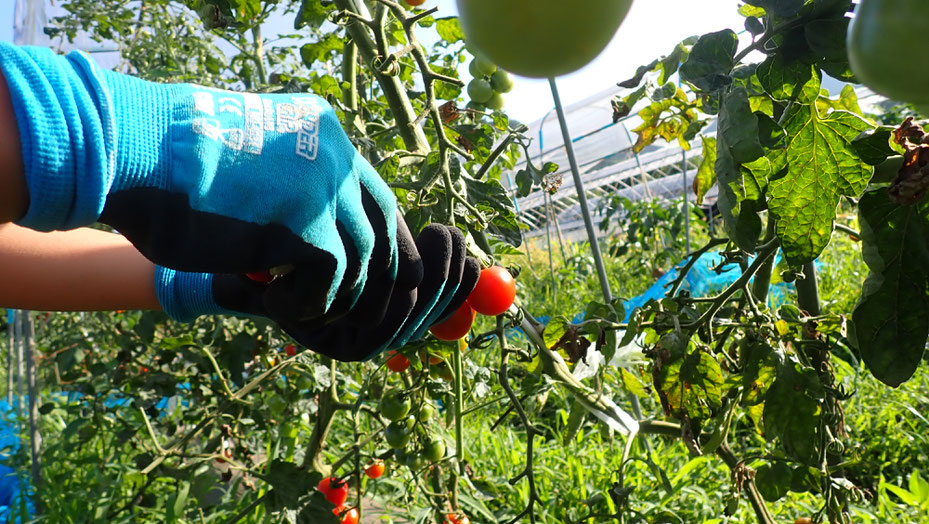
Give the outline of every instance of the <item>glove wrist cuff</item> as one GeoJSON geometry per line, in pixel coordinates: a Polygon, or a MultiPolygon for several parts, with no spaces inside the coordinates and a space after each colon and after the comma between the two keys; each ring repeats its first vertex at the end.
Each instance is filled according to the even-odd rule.
{"type": "Polygon", "coordinates": [[[192,273],[180,272],[157,265],[155,273],[155,289],[157,297],[164,310],[172,319],[182,322],[191,322],[201,315],[221,314],[226,315],[235,315],[239,313],[224,309],[216,303],[213,293],[213,275],[204,273],[192,273]]]}
{"type": "Polygon", "coordinates": [[[112,179],[115,154],[115,135],[107,93],[100,89],[100,71],[85,54],[76,52],[66,57],[57,55],[49,49],[0,43],[0,66],[9,89],[20,138],[23,161],[30,202],[26,215],[18,221],[19,225],[42,231],[71,229],[95,222],[102,210],[112,179]]]}

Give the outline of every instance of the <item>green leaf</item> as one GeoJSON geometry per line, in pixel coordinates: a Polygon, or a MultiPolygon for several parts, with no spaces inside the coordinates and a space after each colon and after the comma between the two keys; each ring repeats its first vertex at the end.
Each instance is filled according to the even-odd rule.
{"type": "Polygon", "coordinates": [[[830,61],[847,60],[846,36],[850,19],[843,16],[836,18],[814,20],[806,24],[804,28],[806,39],[809,46],[814,52],[830,61]]]}
{"type": "Polygon", "coordinates": [[[570,320],[564,316],[557,316],[548,323],[543,332],[543,339],[546,345],[550,349],[556,345],[566,333],[571,324],[570,320]]]}
{"type": "Polygon", "coordinates": [[[691,84],[698,89],[704,91],[714,91],[728,86],[732,80],[730,74],[735,64],[734,59],[738,46],[738,37],[731,29],[702,35],[693,48],[687,60],[680,68],[680,76],[682,80],[691,84]]]}
{"type": "Polygon", "coordinates": [[[719,186],[719,206],[726,230],[732,240],[742,249],[753,252],[761,231],[761,221],[757,213],[763,208],[762,188],[755,175],[764,175],[765,163],[753,164],[755,169],[742,169],[742,164],[750,164],[761,159],[764,151],[759,141],[758,118],[751,110],[744,87],[736,87],[723,98],[718,120],[717,146],[715,168],[719,186]]]}
{"type": "MultiPolygon", "coordinates": [[[[509,194],[499,181],[493,179],[485,180],[477,180],[469,176],[462,175],[462,179],[465,183],[468,199],[483,215],[491,221],[489,232],[504,238],[508,244],[518,247],[522,242],[521,231],[521,224],[516,215],[514,202],[509,194]]],[[[467,218],[472,213],[463,207],[458,214],[467,218]]]]}
{"type": "Polygon", "coordinates": [[[797,86],[805,85],[811,79],[812,69],[806,64],[796,61],[789,61],[778,54],[769,57],[759,65],[756,71],[758,79],[765,92],[777,100],[787,100],[791,98],[797,86]]]}
{"type": "Polygon", "coordinates": [[[767,114],[761,111],[755,111],[755,114],[758,119],[759,131],[759,141],[765,148],[772,149],[781,148],[787,136],[786,131],[771,117],[767,114]]]}
{"type": "Polygon", "coordinates": [[[791,266],[799,266],[816,258],[830,241],[838,203],[841,197],[856,197],[865,189],[873,169],[861,161],[851,144],[853,139],[871,126],[860,117],[847,111],[834,111],[821,118],[813,106],[804,105],[794,112],[785,124],[789,139],[785,150],[771,159],[777,174],[771,179],[768,189],[768,207],[776,222],[776,232],[780,240],[784,255],[791,266]],[[779,171],[780,165],[786,165],[786,171],[779,171]]]}
{"type": "Polygon", "coordinates": [[[715,166],[716,160],[717,142],[716,138],[710,137],[702,137],[702,159],[694,182],[693,189],[696,196],[696,201],[697,205],[702,205],[703,199],[711,187],[716,184],[716,175],[715,166]]]}
{"type": "Polygon", "coordinates": [[[782,357],[770,346],[762,342],[746,342],[743,348],[743,357],[745,364],[742,375],[743,401],[747,406],[756,405],[762,403],[768,390],[774,382],[778,369],[781,365],[782,357]]]}
{"type": "Polygon", "coordinates": [[[871,128],[863,132],[852,141],[852,145],[861,160],[870,165],[876,166],[881,164],[889,157],[897,155],[897,154],[890,145],[894,129],[892,126],[881,126],[876,128],[871,128]]]}
{"type": "Polygon", "coordinates": [[[314,30],[323,24],[326,20],[329,12],[334,4],[321,2],[320,0],[303,0],[300,8],[294,21],[294,29],[300,29],[306,26],[314,30]]]}
{"type": "Polygon", "coordinates": [[[905,503],[912,506],[919,506],[920,502],[918,498],[913,494],[906,490],[892,484],[884,484],[885,488],[893,493],[898,497],[905,503]]]}
{"type": "Polygon", "coordinates": [[[910,492],[917,496],[921,504],[929,500],[929,484],[921,476],[918,470],[914,470],[910,476],[908,485],[910,492]]]}
{"type": "Polygon", "coordinates": [[[766,394],[763,413],[763,420],[766,438],[780,438],[784,448],[790,456],[805,462],[813,459],[817,448],[821,412],[819,400],[822,395],[822,387],[813,368],[802,368],[800,364],[789,361],[781,367],[776,380],[766,394]]]}
{"type": "Polygon", "coordinates": [[[916,206],[901,206],[890,200],[887,187],[864,193],[859,202],[859,217],[862,239],[862,255],[870,270],[852,317],[854,325],[851,331],[853,345],[857,346],[867,367],[876,378],[885,384],[896,387],[911,377],[921,362],[929,330],[929,297],[926,292],[929,281],[929,207],[925,200],[916,206]]]}
{"type": "Polygon", "coordinates": [[[775,502],[785,496],[789,491],[793,472],[789,466],[783,461],[777,461],[771,464],[765,464],[755,469],[755,482],[759,492],[766,501],[771,502],[775,502]]]}
{"type": "Polygon", "coordinates": [[[709,419],[721,405],[723,379],[721,367],[709,352],[697,349],[686,355],[674,357],[668,362],[663,364],[657,374],[656,385],[662,394],[663,405],[671,411],[667,414],[678,416],[685,412],[694,422],[709,419]]]}
{"type": "Polygon", "coordinates": [[[768,15],[772,15],[780,17],[790,17],[795,15],[806,2],[806,0],[746,0],[744,3],[763,8],[768,15]]]}
{"type": "Polygon", "coordinates": [[[436,20],[436,29],[440,37],[447,43],[453,43],[464,40],[465,36],[457,17],[450,17],[446,18],[441,18],[436,20]]]}

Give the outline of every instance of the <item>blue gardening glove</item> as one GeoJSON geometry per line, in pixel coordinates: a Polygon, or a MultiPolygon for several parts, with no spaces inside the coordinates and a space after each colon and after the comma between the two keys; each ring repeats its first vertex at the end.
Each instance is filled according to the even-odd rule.
{"type": "MultiPolygon", "coordinates": [[[[385,332],[384,326],[392,326],[386,340],[401,328],[416,303],[417,289],[424,280],[423,260],[402,217],[398,217],[398,267],[393,271],[385,265],[380,265],[380,271],[371,273],[363,293],[350,310],[339,312],[337,305],[343,302],[343,291],[339,293],[330,311],[321,317],[306,321],[295,322],[286,316],[282,317],[273,313],[287,306],[280,302],[282,297],[289,298],[294,280],[315,275],[313,268],[296,267],[291,273],[267,283],[260,283],[240,274],[219,274],[187,273],[158,267],[155,280],[157,295],[165,311],[176,320],[189,321],[203,314],[241,314],[266,317],[276,321],[299,342],[308,345],[310,341],[334,330],[334,326],[349,326],[353,332],[385,332]]],[[[317,351],[339,360],[363,360],[380,351],[382,343],[375,345],[369,343],[350,346],[325,345],[317,351]]],[[[450,252],[446,242],[438,256],[430,251],[429,260],[444,258],[444,262],[431,265],[447,267],[452,265],[448,259],[450,252]]],[[[374,260],[381,260],[380,254],[387,242],[379,237],[374,248],[374,260]]]]}
{"type": "Polygon", "coordinates": [[[37,230],[69,229],[99,221],[114,226],[153,262],[182,271],[213,273],[247,273],[285,265],[314,269],[313,277],[293,278],[289,288],[273,288],[290,297],[290,304],[277,313],[298,322],[323,316],[342,293],[344,314],[364,290],[377,235],[387,239],[387,267],[396,271],[396,204],[392,192],[351,144],[331,107],[320,97],[305,94],[269,95],[235,93],[186,84],[155,84],[98,68],[86,54],[76,52],[63,57],[42,48],[17,47],[0,42],[0,66],[9,86],[21,137],[30,201],[28,212],[18,223],[37,230]]]}
{"type": "MultiPolygon", "coordinates": [[[[383,319],[374,326],[360,326],[357,319],[348,316],[320,328],[304,323],[281,323],[281,327],[303,345],[314,351],[342,360],[367,360],[388,349],[396,349],[423,337],[428,328],[445,320],[463,304],[476,285],[480,274],[480,266],[476,259],[466,256],[465,238],[458,229],[435,224],[425,227],[416,240],[415,249],[421,255],[423,276],[418,286],[405,292],[395,288],[383,319]]],[[[400,253],[409,252],[413,239],[399,235],[400,253]]],[[[405,266],[405,257],[401,254],[401,269],[405,266]]]]}

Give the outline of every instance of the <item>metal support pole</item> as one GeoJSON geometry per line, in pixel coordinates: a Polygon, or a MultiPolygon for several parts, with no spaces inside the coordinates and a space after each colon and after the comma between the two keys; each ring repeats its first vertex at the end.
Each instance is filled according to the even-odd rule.
{"type": "Polygon", "coordinates": [[[683,198],[683,209],[685,217],[685,249],[687,253],[690,253],[690,223],[688,199],[687,160],[687,155],[686,150],[682,150],[682,161],[681,168],[683,180],[683,188],[682,192],[683,198]]]}
{"type": "Polygon", "coordinates": [[[23,310],[23,330],[24,334],[23,343],[25,352],[26,378],[28,393],[28,412],[32,477],[32,486],[38,486],[40,481],[39,454],[41,439],[37,426],[38,410],[36,380],[34,361],[34,325],[31,312],[23,310]]]}
{"type": "Polygon", "coordinates": [[[607,303],[612,302],[612,296],[598,240],[591,217],[589,208],[574,151],[570,133],[568,129],[564,111],[557,88],[555,78],[550,78],[549,81],[559,120],[565,147],[575,184],[581,209],[595,261],[597,269],[603,296],[607,303]]]}
{"type": "Polygon", "coordinates": [[[22,420],[22,410],[23,382],[22,378],[23,372],[23,349],[22,345],[23,337],[23,316],[22,311],[18,310],[15,313],[15,328],[16,347],[14,367],[15,379],[16,383],[15,387],[16,395],[14,401],[17,418],[17,422],[22,420]]]}
{"type": "MultiPolygon", "coordinates": [[[[602,293],[606,303],[610,304],[613,299],[597,237],[591,217],[584,187],[580,175],[564,111],[557,88],[555,78],[550,78],[549,82],[557,111],[565,147],[575,184],[579,202],[593,253],[599,277],[602,293]]],[[[642,416],[640,404],[637,397],[630,393],[629,397],[636,418],[641,420],[642,416]]],[[[645,448],[650,449],[647,443],[645,448]]]]}
{"type": "Polygon", "coordinates": [[[546,191],[545,195],[546,215],[546,231],[548,254],[550,269],[550,274],[552,289],[552,294],[553,300],[557,300],[557,289],[556,280],[554,274],[553,264],[552,245],[550,226],[551,221],[550,206],[550,196],[546,191]]]}
{"type": "MultiPolygon", "coordinates": [[[[647,172],[644,169],[639,156],[633,149],[633,155],[640,174],[643,185],[645,189],[645,196],[651,199],[653,195],[650,189],[647,172]]],[[[634,147],[635,142],[632,138],[631,134],[623,121],[622,127],[629,141],[634,147]]]]}
{"type": "Polygon", "coordinates": [[[14,363],[15,345],[16,341],[15,336],[15,329],[16,319],[15,310],[11,309],[7,309],[8,333],[7,373],[7,403],[11,408],[13,404],[14,376],[14,363]]]}

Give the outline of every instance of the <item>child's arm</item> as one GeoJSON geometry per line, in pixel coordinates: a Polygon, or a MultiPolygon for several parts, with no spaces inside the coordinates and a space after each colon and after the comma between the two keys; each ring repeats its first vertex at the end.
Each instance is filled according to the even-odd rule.
{"type": "Polygon", "coordinates": [[[43,233],[11,224],[1,224],[0,229],[0,307],[41,310],[81,311],[127,309],[161,309],[154,287],[154,264],[146,259],[121,235],[85,228],[62,232],[43,233]]]}
{"type": "Polygon", "coordinates": [[[22,217],[27,210],[29,198],[23,168],[23,163],[20,151],[20,140],[13,108],[8,89],[4,77],[0,73],[0,223],[13,221],[22,217]]]}

